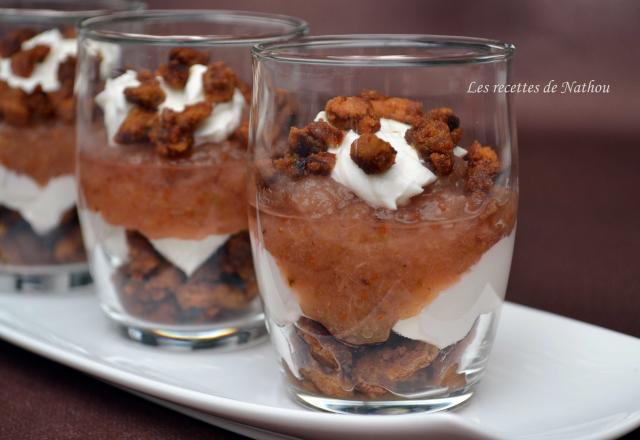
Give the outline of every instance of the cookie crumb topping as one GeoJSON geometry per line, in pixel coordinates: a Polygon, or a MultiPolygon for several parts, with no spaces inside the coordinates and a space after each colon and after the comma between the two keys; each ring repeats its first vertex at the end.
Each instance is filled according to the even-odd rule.
{"type": "MultiPolygon", "coordinates": [[[[303,127],[290,127],[286,153],[275,154],[272,160],[274,171],[295,179],[300,179],[311,175],[331,176],[338,161],[351,161],[367,175],[383,175],[393,168],[397,161],[415,160],[416,166],[428,168],[432,177],[421,182],[423,187],[435,180],[436,176],[445,177],[452,175],[454,168],[461,169],[453,176],[464,179],[465,192],[482,195],[490,191],[500,170],[500,162],[494,149],[474,141],[468,152],[457,144],[461,141],[462,133],[461,120],[450,107],[439,107],[424,112],[421,102],[404,98],[385,96],[373,90],[365,90],[357,96],[338,96],[328,100],[324,109],[313,122],[303,127]],[[408,159],[406,147],[418,154],[415,159],[408,159]],[[341,148],[349,148],[349,156],[341,156],[341,148]],[[385,128],[381,130],[381,119],[385,128]]],[[[333,178],[351,188],[339,175],[333,178]]],[[[362,187],[362,178],[358,178],[358,188],[362,187]]],[[[398,176],[396,171],[393,178],[396,186],[398,176]]],[[[351,169],[342,167],[342,174],[351,169]]],[[[347,182],[355,182],[354,178],[348,177],[347,182]]],[[[384,205],[396,205],[385,200],[384,205]]],[[[412,194],[421,192],[418,187],[412,194]]]]}
{"type": "Polygon", "coordinates": [[[385,141],[370,133],[366,133],[354,140],[350,148],[350,155],[353,161],[367,174],[379,174],[384,172],[391,168],[394,163],[397,152],[390,143],[385,141]]]}

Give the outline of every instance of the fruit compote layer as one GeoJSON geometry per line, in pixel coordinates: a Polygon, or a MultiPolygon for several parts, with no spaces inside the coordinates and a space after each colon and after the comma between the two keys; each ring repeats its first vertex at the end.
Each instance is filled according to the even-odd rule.
{"type": "Polygon", "coordinates": [[[169,160],[158,155],[146,145],[102,146],[98,148],[86,148],[79,153],[80,168],[79,179],[86,205],[89,209],[100,213],[106,222],[140,232],[149,239],[165,238],[188,239],[197,239],[214,234],[233,234],[247,229],[246,206],[238,201],[245,199],[246,155],[243,146],[231,139],[218,143],[203,143],[196,148],[190,156],[169,160]]]}
{"type": "Polygon", "coordinates": [[[14,126],[4,123],[0,129],[0,164],[16,173],[26,175],[36,181],[39,185],[44,186],[54,177],[74,173],[75,151],[75,128],[71,125],[56,121],[48,123],[32,124],[28,126],[14,126]]]}

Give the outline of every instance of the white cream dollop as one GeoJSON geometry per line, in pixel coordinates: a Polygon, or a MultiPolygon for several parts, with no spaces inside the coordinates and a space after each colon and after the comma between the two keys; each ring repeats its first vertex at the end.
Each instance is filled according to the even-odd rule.
{"type": "MultiPolygon", "coordinates": [[[[244,95],[236,88],[230,101],[215,104],[211,115],[199,125],[194,133],[195,143],[206,142],[220,142],[226,139],[240,125],[245,102],[244,95]]],[[[166,97],[159,107],[160,110],[167,108],[178,112],[183,111],[186,106],[205,101],[203,82],[203,77],[208,67],[204,65],[196,64],[190,67],[188,80],[183,90],[170,87],[160,76],[158,79],[166,97]]]]}
{"type": "Polygon", "coordinates": [[[160,109],[168,108],[177,112],[183,111],[185,107],[205,100],[203,84],[203,76],[207,69],[207,65],[195,64],[190,67],[189,72],[189,76],[184,89],[174,88],[168,85],[162,77],[157,77],[160,85],[166,96],[164,101],[159,106],[160,109]]]}
{"type": "Polygon", "coordinates": [[[226,234],[222,235],[210,235],[200,239],[194,240],[169,238],[150,240],[154,248],[165,258],[185,273],[185,275],[190,276],[212,255],[229,239],[230,235],[226,234]]]}
{"type": "MultiPolygon", "coordinates": [[[[99,70],[100,78],[104,79],[108,79],[112,71],[118,67],[121,57],[121,48],[117,44],[105,42],[100,42],[92,40],[84,40],[83,43],[85,51],[89,56],[100,59],[99,70]]],[[[82,94],[87,93],[87,89],[89,80],[87,75],[80,75],[75,78],[74,90],[76,94],[82,94]]]]}
{"type": "Polygon", "coordinates": [[[10,87],[19,88],[30,94],[39,84],[44,92],[50,92],[59,90],[60,86],[57,73],[59,65],[63,62],[70,56],[76,56],[77,48],[77,43],[75,38],[64,38],[59,29],[52,29],[41,33],[22,43],[21,48],[27,50],[32,48],[39,44],[46,45],[50,48],[49,52],[46,57],[42,62],[35,65],[33,72],[29,77],[25,78],[14,74],[11,68],[11,62],[10,58],[4,58],[0,59],[0,79],[6,82],[10,87]]]}
{"type": "Polygon", "coordinates": [[[103,42],[92,40],[83,40],[88,54],[94,57],[99,57],[100,61],[99,69],[100,77],[104,79],[108,78],[112,71],[118,67],[121,57],[121,47],[115,43],[103,42]]]}
{"type": "Polygon", "coordinates": [[[115,145],[113,138],[132,107],[132,104],[125,99],[124,90],[129,87],[138,87],[140,83],[137,78],[137,73],[132,70],[128,70],[118,77],[106,80],[104,90],[98,94],[95,98],[96,103],[103,109],[104,121],[107,131],[109,142],[115,145]]]}
{"type": "Polygon", "coordinates": [[[453,150],[453,152],[454,156],[462,158],[462,157],[466,156],[467,152],[467,150],[459,146],[455,146],[453,150]]]}
{"type": "Polygon", "coordinates": [[[423,310],[413,317],[398,321],[392,329],[397,333],[410,339],[419,340],[432,344],[442,349],[463,339],[469,332],[480,315],[496,311],[503,302],[506,290],[510,268],[515,237],[515,227],[510,235],[501,239],[482,255],[479,261],[460,277],[456,283],[439,293],[435,300],[426,306],[423,310]]]}
{"type": "MultiPolygon", "coordinates": [[[[211,115],[199,124],[194,134],[196,144],[207,142],[220,142],[228,138],[241,123],[242,115],[246,102],[240,90],[236,88],[230,101],[215,104],[211,115]]],[[[136,71],[129,70],[117,78],[107,80],[104,90],[96,96],[96,102],[104,111],[104,121],[111,146],[116,144],[113,138],[133,105],[126,101],[124,94],[124,88],[139,86],[136,71]]],[[[183,111],[186,106],[205,101],[203,76],[207,69],[206,65],[196,64],[190,67],[188,79],[184,89],[177,89],[169,86],[160,75],[157,78],[166,96],[164,101],[159,105],[158,112],[166,108],[179,112],[183,111]]]]}
{"type": "Polygon", "coordinates": [[[0,204],[8,207],[18,212],[30,225],[37,234],[44,235],[58,226],[64,213],[75,205],[76,197],[76,187],[74,175],[63,175],[52,178],[43,186],[26,174],[19,174],[12,170],[0,165],[0,204]]]}
{"type": "MultiPolygon", "coordinates": [[[[351,144],[360,137],[354,130],[347,131],[342,142],[338,147],[328,149],[336,155],[336,163],[330,176],[336,181],[347,187],[372,207],[381,207],[395,210],[400,205],[407,202],[410,198],[423,192],[423,187],[435,181],[437,177],[422,162],[416,150],[405,141],[405,133],[411,126],[391,119],[380,118],[381,129],[374,134],[384,141],[389,142],[397,152],[395,162],[389,170],[380,174],[367,174],[351,159],[350,152],[351,144]]],[[[315,120],[326,120],[325,112],[320,112],[315,120]]]]}
{"type": "Polygon", "coordinates": [[[228,138],[234,132],[241,122],[243,109],[245,105],[245,100],[240,90],[236,88],[230,101],[219,103],[215,105],[211,115],[199,125],[198,129],[194,132],[194,136],[196,143],[208,141],[211,142],[220,142],[228,138]]]}

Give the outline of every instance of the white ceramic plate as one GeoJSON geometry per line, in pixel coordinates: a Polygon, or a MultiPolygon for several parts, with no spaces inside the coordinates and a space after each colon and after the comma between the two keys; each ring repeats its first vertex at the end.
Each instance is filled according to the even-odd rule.
{"type": "Polygon", "coordinates": [[[90,374],[176,410],[229,430],[263,440],[282,438],[325,439],[379,439],[470,438],[540,440],[569,439],[613,439],[640,426],[640,339],[514,304],[505,304],[494,349],[484,378],[469,404],[450,413],[382,416],[334,415],[307,410],[293,403],[285,393],[274,356],[268,344],[226,353],[208,350],[189,352],[145,347],[123,338],[101,313],[92,294],[79,292],[57,295],[25,294],[17,295],[0,293],[0,337],[41,355],[90,374]]]}

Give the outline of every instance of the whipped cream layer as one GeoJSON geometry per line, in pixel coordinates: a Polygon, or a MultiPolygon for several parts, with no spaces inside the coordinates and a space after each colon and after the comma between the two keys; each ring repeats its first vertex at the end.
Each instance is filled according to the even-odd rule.
{"type": "MultiPolygon", "coordinates": [[[[407,203],[410,198],[423,192],[424,187],[434,182],[438,177],[426,167],[415,148],[408,144],[405,139],[405,133],[412,126],[392,119],[380,118],[380,131],[374,133],[377,137],[389,143],[396,151],[395,163],[386,172],[379,174],[366,174],[353,160],[350,155],[351,145],[360,135],[353,130],[346,131],[342,143],[338,146],[328,150],[336,155],[336,163],[330,175],[333,179],[348,188],[371,206],[375,208],[385,208],[396,210],[398,206],[407,203]]],[[[466,149],[456,146],[453,153],[460,158],[466,154],[466,149]]],[[[314,121],[327,121],[325,112],[320,111],[314,121]]]]}
{"type": "Polygon", "coordinates": [[[14,74],[11,68],[11,58],[0,58],[0,80],[7,82],[10,87],[19,88],[30,94],[39,84],[44,92],[52,92],[60,89],[60,84],[57,73],[59,65],[71,56],[75,58],[77,50],[77,43],[75,38],[64,38],[59,29],[52,29],[41,33],[22,43],[21,48],[25,50],[31,49],[39,44],[48,46],[50,49],[46,57],[41,63],[37,63],[34,68],[33,73],[27,78],[20,76],[14,74]]]}
{"type": "Polygon", "coordinates": [[[107,253],[101,248],[87,246],[88,252],[87,251],[88,258],[91,264],[91,272],[94,283],[96,287],[96,292],[101,299],[101,305],[104,309],[105,306],[112,311],[118,311],[124,309],[113,281],[114,266],[109,260],[107,253]]]}
{"type": "Polygon", "coordinates": [[[198,240],[190,240],[169,238],[150,240],[154,248],[164,257],[173,264],[179,268],[188,276],[192,274],[212,255],[222,246],[226,243],[230,236],[227,233],[222,235],[210,235],[198,240]]]}
{"type": "Polygon", "coordinates": [[[84,243],[90,263],[92,277],[98,294],[104,305],[113,310],[122,310],[122,305],[112,279],[114,268],[126,261],[128,257],[128,249],[125,232],[121,227],[113,226],[106,222],[99,213],[86,209],[79,208],[78,213],[82,228],[84,243]]]}
{"type": "Polygon", "coordinates": [[[264,306],[271,321],[280,326],[284,326],[295,323],[302,315],[298,300],[287,281],[282,275],[281,270],[272,255],[256,240],[252,238],[253,248],[254,264],[256,275],[264,301],[264,306]]]}
{"type": "Polygon", "coordinates": [[[104,220],[100,213],[86,209],[79,209],[79,215],[83,228],[83,235],[84,241],[87,251],[91,251],[100,245],[108,255],[111,260],[115,260],[119,264],[128,259],[128,247],[126,237],[126,230],[122,227],[112,225],[104,220]]]}
{"type": "MultiPolygon", "coordinates": [[[[113,139],[119,128],[133,106],[125,99],[124,92],[126,88],[140,85],[135,71],[129,70],[119,76],[106,81],[105,89],[95,97],[96,103],[102,108],[104,115],[104,121],[111,146],[117,144],[113,139]]],[[[230,101],[215,104],[211,115],[199,124],[194,134],[195,145],[206,142],[220,142],[228,138],[238,127],[241,123],[242,115],[246,102],[240,90],[236,88],[230,101]]],[[[207,69],[205,65],[195,64],[189,68],[189,77],[183,90],[170,87],[161,76],[156,77],[166,96],[164,101],[159,105],[158,112],[166,108],[179,112],[184,110],[186,106],[206,101],[203,84],[203,76],[207,69]]]]}
{"type": "Polygon", "coordinates": [[[294,331],[292,327],[302,315],[297,298],[282,275],[281,271],[272,255],[262,245],[260,241],[255,238],[252,231],[251,238],[256,276],[259,284],[265,310],[268,317],[267,327],[271,336],[272,343],[276,351],[285,362],[293,375],[300,379],[301,377],[293,359],[294,350],[291,344],[291,338],[287,332],[294,331]]]}
{"type": "MultiPolygon", "coordinates": [[[[191,276],[199,267],[225,244],[230,236],[226,234],[218,235],[213,234],[200,239],[194,240],[169,238],[149,240],[158,253],[183,272],[187,276],[191,276]]],[[[128,246],[126,238],[126,229],[121,226],[116,226],[109,223],[98,213],[88,210],[82,210],[81,217],[84,224],[85,239],[87,248],[89,252],[98,246],[102,246],[111,259],[115,259],[119,264],[128,261],[128,246]]]]}
{"type": "Polygon", "coordinates": [[[76,197],[76,187],[74,175],[62,175],[50,179],[46,185],[42,186],[28,175],[24,174],[19,174],[12,170],[0,165],[0,204],[19,212],[23,219],[29,223],[34,231],[40,235],[45,235],[59,225],[64,213],[75,205],[76,197]]]}
{"type": "Polygon", "coordinates": [[[497,311],[503,302],[507,285],[515,238],[515,227],[510,235],[501,239],[482,255],[479,261],[460,277],[456,283],[439,293],[435,300],[423,308],[421,312],[413,317],[399,321],[393,328],[395,332],[405,337],[426,342],[436,346],[441,349],[462,340],[469,332],[480,315],[497,311]]]}

